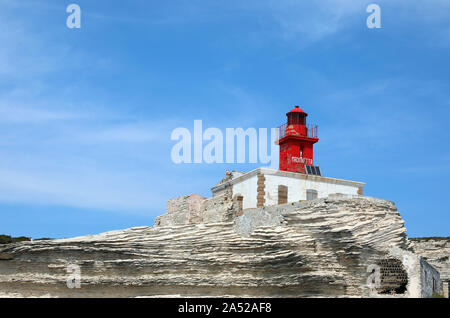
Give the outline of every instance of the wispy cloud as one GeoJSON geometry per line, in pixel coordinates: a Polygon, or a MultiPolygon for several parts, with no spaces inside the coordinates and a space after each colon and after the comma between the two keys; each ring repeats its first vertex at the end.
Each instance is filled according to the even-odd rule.
{"type": "Polygon", "coordinates": [[[355,1],[329,0],[313,2],[301,2],[293,0],[283,0],[281,1],[267,1],[262,3],[262,6],[254,5],[266,11],[268,15],[272,17],[273,21],[279,25],[280,29],[280,35],[287,40],[300,39],[309,42],[320,40],[337,32],[346,27],[348,22],[351,21],[350,16],[360,12],[363,7],[363,1],[355,1]]]}
{"type": "Polygon", "coordinates": [[[9,124],[28,123],[39,123],[53,121],[61,121],[75,119],[79,119],[83,117],[83,115],[64,111],[60,110],[55,111],[51,110],[26,107],[19,105],[7,104],[0,102],[0,122],[9,124]]]}
{"type": "Polygon", "coordinates": [[[110,142],[125,143],[149,143],[149,142],[161,140],[166,134],[161,134],[162,126],[158,124],[150,123],[144,124],[138,123],[136,124],[127,124],[115,127],[109,127],[105,129],[85,134],[81,134],[80,139],[87,143],[106,143],[110,142]],[[161,127],[158,131],[157,127],[161,127]]]}
{"type": "Polygon", "coordinates": [[[158,163],[158,158],[152,158],[152,153],[161,146],[158,142],[165,139],[157,137],[160,132],[154,128],[158,125],[143,125],[139,123],[111,124],[99,117],[86,122],[81,115],[73,114],[69,116],[37,109],[27,110],[25,117],[14,109],[11,113],[7,126],[0,131],[7,129],[0,138],[0,193],[0,200],[6,202],[17,202],[66,205],[84,208],[99,209],[132,213],[147,213],[156,207],[162,205],[163,190],[159,191],[154,185],[156,181],[164,179],[164,170],[156,171],[149,168],[158,163]],[[135,148],[136,143],[141,146],[135,148]]]}
{"type": "MultiPolygon", "coordinates": [[[[149,182],[143,183],[124,172],[107,170],[97,167],[75,169],[79,171],[47,170],[36,167],[36,169],[20,170],[11,169],[5,170],[0,170],[0,200],[4,202],[14,202],[51,205],[60,205],[91,209],[128,212],[129,213],[150,213],[156,206],[160,205],[160,197],[161,193],[157,194],[153,190],[151,196],[148,189],[153,185],[149,182]]],[[[67,164],[75,164],[79,166],[80,162],[68,162],[67,164]]]]}

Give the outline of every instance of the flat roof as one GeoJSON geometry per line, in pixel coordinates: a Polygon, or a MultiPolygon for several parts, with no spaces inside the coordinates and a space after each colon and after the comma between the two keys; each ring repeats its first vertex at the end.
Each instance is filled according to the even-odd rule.
{"type": "Polygon", "coordinates": [[[325,182],[345,185],[363,187],[366,183],[362,182],[340,179],[327,177],[295,172],[283,171],[260,167],[253,170],[244,174],[217,185],[211,188],[213,193],[226,187],[227,186],[236,184],[241,182],[247,179],[260,173],[267,175],[274,175],[287,177],[291,178],[325,182]]]}

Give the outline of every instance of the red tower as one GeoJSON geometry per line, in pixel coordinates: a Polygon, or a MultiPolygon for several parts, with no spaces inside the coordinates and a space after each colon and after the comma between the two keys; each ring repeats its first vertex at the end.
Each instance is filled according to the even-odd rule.
{"type": "Polygon", "coordinates": [[[317,125],[307,125],[306,120],[307,114],[296,105],[291,111],[286,114],[287,118],[287,122],[279,127],[279,137],[276,142],[280,147],[280,152],[279,169],[285,171],[291,171],[295,172],[306,173],[305,169],[305,165],[313,166],[313,145],[319,140],[317,137],[317,125]]]}

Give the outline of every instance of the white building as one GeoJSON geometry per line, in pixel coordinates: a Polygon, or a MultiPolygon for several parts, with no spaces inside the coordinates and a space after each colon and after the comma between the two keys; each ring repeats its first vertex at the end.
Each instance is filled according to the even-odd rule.
{"type": "Polygon", "coordinates": [[[238,171],[227,172],[226,177],[211,189],[213,193],[213,197],[231,190],[232,196],[242,196],[243,209],[274,205],[326,197],[332,194],[362,195],[365,183],[361,182],[332,178],[309,174],[263,168],[258,168],[247,173],[237,172],[238,171]]]}

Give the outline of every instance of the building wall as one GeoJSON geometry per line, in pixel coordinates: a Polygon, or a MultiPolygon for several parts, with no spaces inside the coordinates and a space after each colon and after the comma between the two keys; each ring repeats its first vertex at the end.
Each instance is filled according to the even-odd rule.
{"type": "Polygon", "coordinates": [[[213,196],[223,195],[224,191],[231,191],[232,195],[241,195],[243,198],[243,209],[254,208],[261,206],[269,206],[278,204],[278,185],[288,186],[288,201],[289,203],[307,199],[307,190],[311,189],[317,191],[317,198],[325,198],[332,194],[355,195],[363,195],[362,190],[365,184],[361,182],[352,181],[305,174],[264,168],[258,168],[247,173],[228,173],[224,179],[212,188],[213,196]]]}
{"type": "Polygon", "coordinates": [[[243,209],[252,208],[257,208],[257,174],[247,179],[243,180],[243,181],[233,185],[233,195],[243,195],[243,209]]]}
{"type": "Polygon", "coordinates": [[[327,197],[331,194],[340,193],[342,194],[357,195],[359,187],[340,184],[337,184],[333,179],[329,180],[323,180],[303,179],[291,178],[286,176],[270,175],[265,175],[266,179],[266,205],[274,205],[278,204],[278,185],[284,185],[288,187],[288,202],[294,202],[308,199],[306,194],[308,189],[316,190],[319,198],[327,197]]]}
{"type": "MultiPolygon", "coordinates": [[[[319,198],[327,197],[331,194],[340,193],[350,195],[357,195],[358,193],[359,186],[355,186],[339,184],[333,179],[318,180],[308,179],[301,179],[278,175],[264,174],[265,178],[265,186],[264,190],[265,194],[265,206],[278,205],[278,185],[284,185],[288,187],[288,202],[295,202],[308,199],[306,193],[308,189],[316,190],[319,198]]],[[[243,207],[244,209],[257,207],[257,187],[258,189],[257,180],[258,180],[257,175],[251,177],[233,185],[233,195],[239,194],[243,196],[243,207]]]]}
{"type": "Polygon", "coordinates": [[[421,285],[422,283],[421,289],[422,293],[421,297],[427,298],[432,297],[434,293],[440,294],[442,293],[441,289],[441,285],[440,276],[439,272],[429,264],[420,256],[421,274],[421,285]]]}

